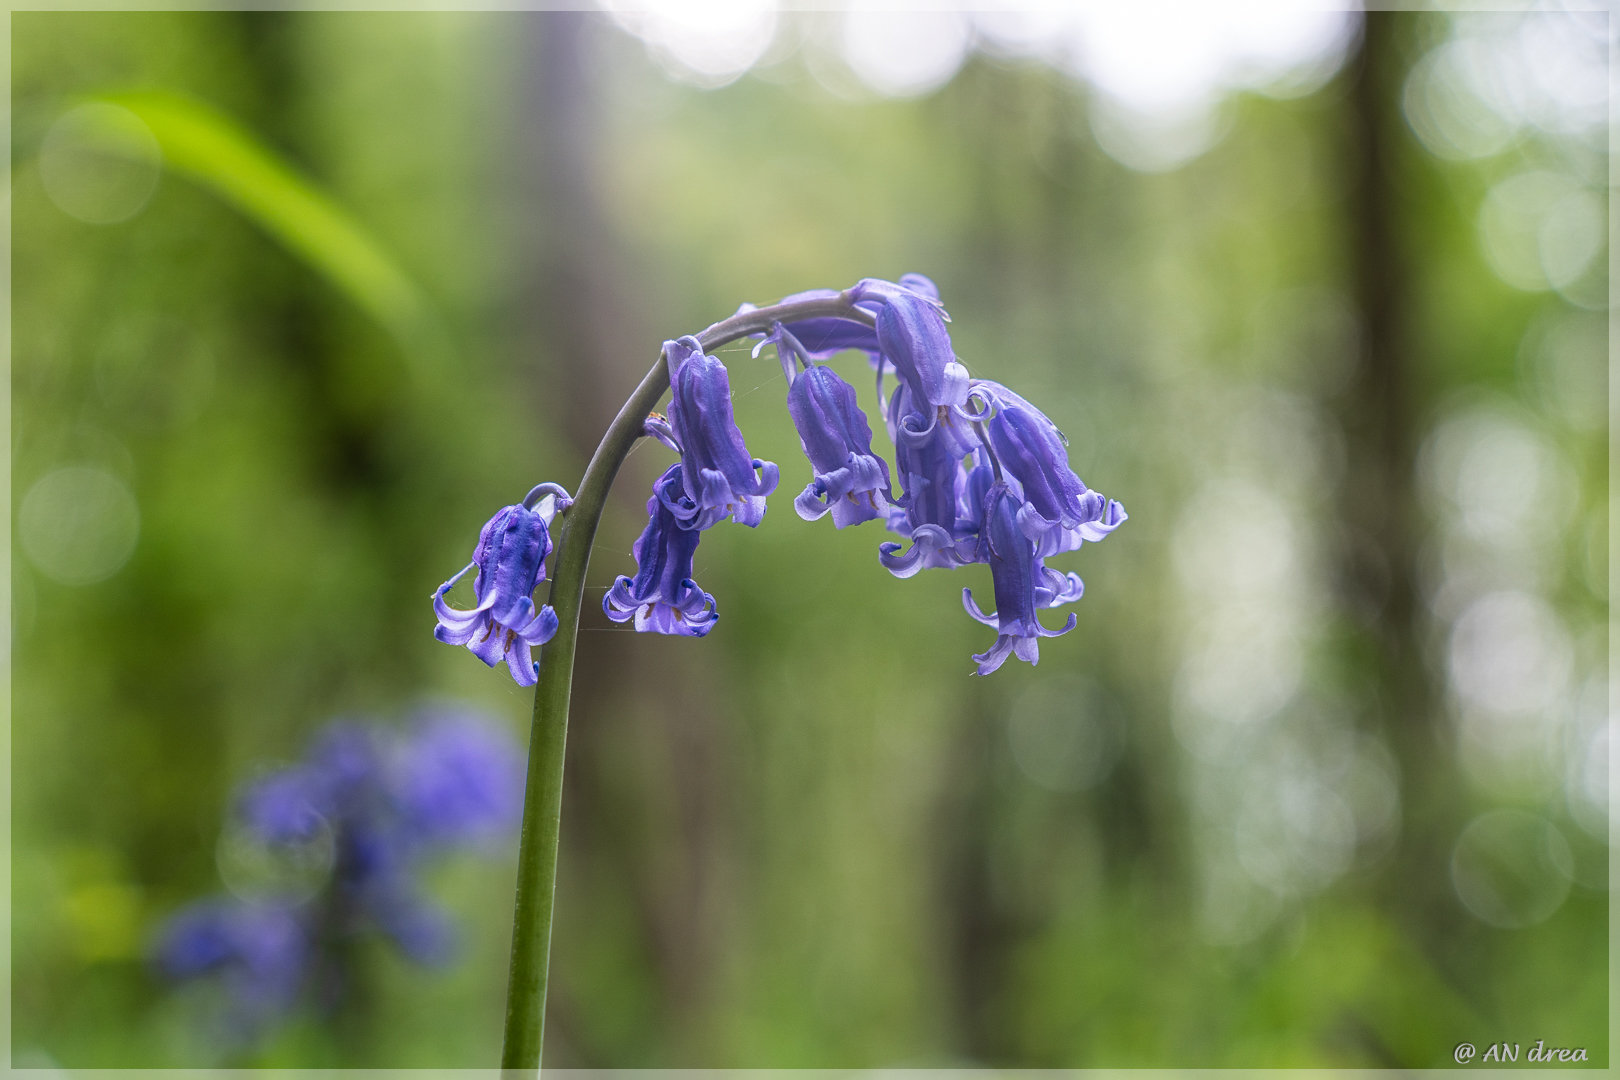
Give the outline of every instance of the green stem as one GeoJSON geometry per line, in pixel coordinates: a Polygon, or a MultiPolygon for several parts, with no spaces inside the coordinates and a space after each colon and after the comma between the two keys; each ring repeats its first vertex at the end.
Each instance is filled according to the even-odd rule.
{"type": "MultiPolygon", "coordinates": [[[[537,1070],[540,1063],[558,849],[566,735],[578,628],[590,551],[612,482],[644,429],[645,420],[669,387],[669,374],[662,357],[643,378],[610,425],[587,466],[574,501],[564,515],[555,554],[550,600],[560,626],[541,654],[530,739],[527,785],[521,836],[502,1069],[537,1070]]],[[[742,337],[768,331],[773,324],[819,317],[837,317],[872,325],[873,317],[841,296],[786,303],[739,313],[708,328],[697,337],[706,351],[742,337]]]]}

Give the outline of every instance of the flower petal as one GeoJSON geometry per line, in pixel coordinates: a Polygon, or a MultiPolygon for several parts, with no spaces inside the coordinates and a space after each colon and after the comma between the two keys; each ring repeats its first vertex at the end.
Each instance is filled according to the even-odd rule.
{"type": "Polygon", "coordinates": [[[494,667],[504,658],[505,652],[506,637],[509,631],[494,620],[490,620],[485,635],[469,642],[467,646],[471,652],[489,667],[494,667]]]}
{"type": "Polygon", "coordinates": [[[981,654],[974,654],[972,658],[978,662],[977,675],[984,676],[996,671],[1004,662],[1014,646],[1015,638],[1009,635],[999,635],[991,649],[981,654]]]}
{"type": "Polygon", "coordinates": [[[550,640],[555,634],[559,625],[559,619],[550,604],[542,606],[530,622],[517,632],[520,639],[533,646],[539,646],[550,640]]]}
{"type": "Polygon", "coordinates": [[[515,635],[508,638],[509,643],[505,655],[509,670],[516,683],[521,686],[531,686],[536,684],[537,680],[536,666],[533,661],[529,642],[523,638],[515,635]]]}

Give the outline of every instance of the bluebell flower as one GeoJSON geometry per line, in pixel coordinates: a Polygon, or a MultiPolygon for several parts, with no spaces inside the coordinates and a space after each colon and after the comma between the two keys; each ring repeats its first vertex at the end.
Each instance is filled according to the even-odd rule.
{"type": "Polygon", "coordinates": [[[439,709],[422,713],[410,737],[402,743],[395,756],[391,776],[393,795],[408,829],[418,837],[435,842],[486,844],[510,834],[521,817],[524,780],[521,751],[505,731],[462,711],[439,709]]]}
{"type": "Polygon", "coordinates": [[[815,520],[830,512],[838,529],[886,515],[890,504],[889,475],[886,462],[871,452],[871,426],[857,405],[854,388],[825,365],[813,365],[794,378],[788,393],[788,407],[805,453],[814,470],[814,478],[795,501],[795,509],[804,520],[815,520]]]}
{"type": "Polygon", "coordinates": [[[973,498],[966,489],[970,457],[981,444],[964,406],[947,407],[928,415],[914,407],[911,389],[903,383],[890,396],[887,421],[896,449],[897,478],[904,489],[887,516],[887,528],[912,542],[911,550],[900,555],[902,545],[890,542],[880,545],[880,562],[894,574],[904,579],[925,568],[950,568],[972,562],[984,504],[982,498],[973,498]]]}
{"type": "MultiPolygon", "coordinates": [[[[866,352],[874,363],[879,362],[881,352],[876,328],[852,320],[833,317],[818,317],[782,324],[803,348],[807,359],[823,361],[842,351],[852,350],[866,352]]],[[[938,288],[930,279],[920,274],[909,273],[901,276],[898,283],[880,283],[909,291],[937,305],[939,298],[938,288]]],[[[833,299],[839,295],[838,290],[822,289],[803,292],[783,298],[782,303],[814,299],[833,299]]],[[[876,316],[882,305],[881,301],[865,296],[855,301],[855,305],[876,316]]],[[[870,279],[866,291],[876,291],[878,279],[870,279]]]]}
{"type": "Polygon", "coordinates": [[[1036,545],[1041,556],[1078,548],[1083,540],[1100,540],[1126,519],[1122,505],[1088,489],[1070,467],[1060,433],[1042,414],[1017,406],[1004,406],[984,423],[991,445],[1005,472],[1017,480],[1019,492],[1025,503],[1018,512],[1020,528],[1036,545]]]}
{"type": "Polygon", "coordinates": [[[678,517],[690,508],[691,516],[680,520],[684,528],[703,530],[728,517],[743,525],[757,526],[764,516],[765,496],[774,491],[780,478],[776,464],[751,457],[734,422],[729,381],[725,366],[717,357],[705,355],[696,337],[688,336],[664,344],[664,356],[669,369],[672,392],[669,421],[683,454],[682,485],[687,501],[666,501],[665,506],[678,517]]]}
{"type": "Polygon", "coordinates": [[[502,509],[484,526],[470,563],[433,593],[433,602],[438,621],[434,637],[447,644],[464,645],[491,668],[504,658],[515,681],[525,687],[538,681],[530,649],[549,640],[557,630],[558,620],[549,604],[536,610],[532,595],[544,575],[544,561],[550,549],[547,515],[541,511],[519,503],[502,509]],[[466,611],[450,608],[443,597],[470,570],[475,570],[476,607],[466,611]]]}
{"type": "Polygon", "coordinates": [[[443,967],[455,958],[458,942],[456,928],[446,912],[436,905],[426,901],[407,886],[377,891],[377,895],[369,903],[368,915],[405,957],[418,964],[428,967],[443,967]]]}
{"type": "MultiPolygon", "coordinates": [[[[838,317],[816,317],[778,324],[773,333],[783,333],[796,344],[796,350],[807,360],[823,361],[844,350],[864,351],[875,357],[878,348],[874,328],[863,323],[838,317]]],[[[780,304],[812,300],[834,300],[841,294],[837,289],[814,289],[783,297],[780,304]]],[[[866,310],[875,315],[877,305],[868,303],[866,310]]],[[[740,311],[752,310],[755,305],[745,304],[740,311]]]]}
{"type": "Polygon", "coordinates": [[[235,806],[238,818],[258,839],[271,844],[297,844],[309,842],[324,828],[346,827],[364,813],[375,813],[370,805],[377,801],[382,762],[371,731],[354,721],[337,721],[323,732],[306,760],[260,777],[242,787],[235,806]]]}
{"type": "Polygon", "coordinates": [[[329,800],[325,778],[310,769],[291,768],[275,773],[252,785],[241,796],[238,809],[239,815],[251,831],[261,839],[269,843],[292,844],[308,842],[317,835],[325,823],[329,800]]]}
{"type": "Polygon", "coordinates": [[[200,903],[175,914],[162,929],[153,960],[170,978],[217,977],[231,1025],[247,1036],[292,1007],[310,985],[332,980],[341,991],[343,952],[323,954],[325,944],[367,933],[380,933],[410,959],[423,964],[441,964],[453,955],[455,932],[447,915],[423,895],[417,877],[424,858],[449,847],[483,846],[512,835],[522,810],[522,755],[519,747],[496,723],[468,709],[438,707],[417,713],[408,732],[396,735],[353,721],[338,721],[323,732],[304,760],[246,784],[234,800],[236,817],[248,832],[267,844],[297,846],[328,835],[332,844],[330,869],[312,892],[295,898],[277,894],[200,903]]]}
{"type": "MultiPolygon", "coordinates": [[[[867,277],[846,291],[814,290],[783,299],[827,311],[839,300],[856,308],[849,318],[818,317],[780,322],[758,331],[754,355],[773,345],[788,383],[788,408],[813,471],[794,508],[807,521],[831,514],[837,528],[880,518],[902,541],[879,544],[879,562],[900,578],[928,569],[983,563],[991,567],[998,613],[986,617],[964,591],[968,611],[998,630],[997,643],[978,658],[981,674],[994,670],[1011,654],[1035,662],[1039,637],[1063,633],[1042,628],[1035,613],[1079,599],[1085,588],[1077,575],[1049,569],[1044,559],[1106,536],[1127,518],[1122,505],[1088,489],[1068,463],[1067,440],[1042,411],[996,381],[972,378],[954,353],[937,287],[928,278],[908,273],[895,282],[867,277]],[[823,363],[845,349],[865,352],[877,369],[878,403],[896,449],[894,469],[871,447],[871,427],[850,386],[823,363]],[[891,368],[899,383],[886,395],[883,380],[891,368]]],[[[690,577],[699,533],[724,519],[757,526],[780,476],[775,464],[752,457],[735,423],[727,368],[688,335],[663,344],[672,393],[668,417],[649,414],[642,433],[674,449],[682,459],[655,483],[647,526],[635,544],[636,575],[617,577],[602,605],[609,618],[649,631],[702,637],[716,621],[716,603],[690,577]]],[[[478,608],[462,613],[442,605],[448,582],[435,597],[440,639],[470,645],[489,663],[505,653],[519,683],[533,683],[522,627],[533,626],[544,641],[556,626],[547,609],[520,627],[513,620],[531,616],[532,600],[518,601],[521,587],[542,579],[546,534],[540,526],[538,555],[514,542],[510,558],[493,542],[480,541],[478,608]],[[488,591],[484,587],[486,563],[493,567],[488,591]],[[487,623],[505,636],[494,640],[487,623]]],[[[284,827],[302,827],[292,813],[284,827]]]]}
{"type": "Polygon", "coordinates": [[[965,498],[967,477],[962,460],[949,440],[939,436],[917,440],[915,444],[903,438],[896,440],[897,473],[905,491],[888,517],[888,528],[909,539],[912,548],[901,555],[901,543],[886,542],[879,545],[879,559],[896,577],[907,578],[923,569],[956,567],[972,561],[977,523],[970,515],[977,507],[965,498]]]}
{"type": "Polygon", "coordinates": [[[633,621],[637,631],[700,637],[709,633],[718,617],[714,599],[692,580],[694,556],[701,532],[684,524],[698,516],[697,506],[685,495],[681,463],[674,464],[657,480],[647,506],[649,522],[632,549],[638,567],[634,579],[621,574],[604,597],[604,612],[614,622],[633,621]]]}
{"type": "Polygon", "coordinates": [[[211,900],[194,903],[171,917],[159,942],[155,959],[162,972],[181,979],[237,964],[250,971],[264,991],[284,991],[297,981],[305,963],[305,932],[296,909],[289,905],[211,900]]]}
{"type": "Polygon", "coordinates": [[[299,909],[287,904],[215,899],[196,903],[175,914],[165,924],[154,949],[153,962],[164,975],[176,980],[207,976],[220,980],[220,1006],[226,1035],[234,1041],[251,1039],[294,1006],[311,962],[309,931],[299,909]]]}
{"type": "Polygon", "coordinates": [[[1059,636],[1074,628],[1077,620],[1072,612],[1061,630],[1048,630],[1038,621],[1037,610],[1078,599],[1084,588],[1077,575],[1062,575],[1043,566],[1035,555],[1035,546],[1018,525],[1019,501],[1004,482],[994,482],[987,491],[984,528],[979,538],[978,560],[989,564],[997,611],[989,616],[980,610],[968,588],[963,589],[964,606],[972,617],[998,631],[996,641],[986,653],[974,655],[980,675],[987,675],[1000,667],[1010,653],[1034,665],[1039,661],[1038,638],[1059,636]]]}
{"type": "Polygon", "coordinates": [[[857,302],[877,301],[876,334],[881,359],[893,366],[919,406],[925,401],[933,410],[965,405],[971,380],[965,367],[957,361],[945,323],[947,319],[937,300],[905,286],[876,279],[865,279],[850,290],[857,302]]]}

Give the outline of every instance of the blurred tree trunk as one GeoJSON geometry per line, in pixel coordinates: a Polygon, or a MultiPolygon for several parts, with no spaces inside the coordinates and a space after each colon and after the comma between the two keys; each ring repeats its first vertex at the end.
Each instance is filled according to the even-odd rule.
{"type": "Polygon", "coordinates": [[[1403,249],[1402,239],[1414,236],[1411,205],[1403,183],[1416,166],[1401,110],[1401,96],[1408,68],[1403,51],[1423,15],[1370,11],[1363,16],[1359,50],[1349,63],[1345,113],[1345,197],[1349,280],[1361,319],[1362,339],[1354,376],[1339,403],[1339,420],[1347,439],[1347,469],[1338,505],[1345,544],[1340,556],[1343,605],[1362,635],[1363,707],[1387,738],[1399,764],[1404,829],[1386,877],[1398,906],[1413,915],[1413,931],[1440,932],[1450,916],[1446,881],[1450,763],[1441,750],[1442,731],[1437,692],[1423,654],[1427,617],[1418,582],[1419,509],[1415,483],[1415,457],[1419,442],[1420,384],[1413,355],[1414,252],[1403,249]]]}
{"type": "MultiPolygon", "coordinates": [[[[563,872],[579,871],[576,881],[559,881],[559,893],[589,898],[597,889],[628,890],[645,956],[638,968],[652,980],[662,1022],[658,1030],[639,1033],[649,1065],[669,1065],[667,1054],[690,1054],[701,1044],[706,982],[716,960],[721,937],[712,931],[714,892],[707,873],[717,847],[719,720],[694,704],[706,700],[683,669],[659,660],[652,642],[608,622],[597,607],[603,590],[588,587],[573,689],[563,812],[563,872]]],[[[538,419],[561,426],[582,469],[629,391],[655,358],[663,337],[639,319],[632,261],[622,249],[603,198],[602,17],[591,12],[555,11],[523,16],[523,84],[518,136],[520,219],[533,221],[519,305],[536,362],[531,387],[538,419]]],[[[597,1059],[599,1051],[584,1042],[582,1016],[593,1005],[580,999],[554,945],[549,1020],[563,1025],[559,1041],[587,1066],[631,1064],[597,1059]]],[[[617,536],[611,509],[599,534],[592,582],[633,571],[627,537],[617,536]]],[[[612,497],[621,521],[640,519],[648,492],[636,489],[633,469],[625,469],[612,497]]],[[[559,925],[556,935],[593,933],[592,925],[559,925]]],[[[572,485],[578,477],[536,476],[572,485]]]]}
{"type": "Polygon", "coordinates": [[[945,796],[935,816],[939,826],[935,848],[941,853],[937,876],[946,937],[946,967],[952,979],[948,999],[954,1036],[952,1049],[969,1063],[1007,1064],[1015,1051],[1009,1035],[993,1021],[1005,992],[1010,951],[1028,929],[1002,902],[992,887],[993,825],[997,815],[996,791],[990,774],[1000,719],[986,701],[984,709],[968,709],[957,721],[943,789],[945,796]]]}

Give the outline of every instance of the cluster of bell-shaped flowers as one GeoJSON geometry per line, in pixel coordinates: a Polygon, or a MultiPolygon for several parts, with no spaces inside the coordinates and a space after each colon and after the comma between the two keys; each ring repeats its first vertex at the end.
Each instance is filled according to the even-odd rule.
{"type": "Polygon", "coordinates": [[[662,356],[670,374],[671,398],[668,417],[649,416],[646,432],[680,453],[682,458],[659,478],[647,506],[650,520],[632,550],[638,568],[634,577],[620,575],[604,597],[604,612],[613,622],[633,621],[636,630],[688,636],[705,636],[718,619],[715,600],[692,580],[693,560],[701,532],[727,519],[755,528],[763,519],[767,496],[776,489],[780,476],[776,465],[751,456],[735,423],[727,368],[718,357],[706,354],[696,337],[688,336],[665,343],[662,356]]]}
{"type": "MultiPolygon", "coordinates": [[[[1002,384],[972,377],[954,354],[936,287],[922,275],[906,275],[897,283],[868,279],[851,290],[857,304],[876,316],[873,328],[847,320],[819,318],[780,327],[770,336],[780,351],[793,352],[807,369],[794,380],[794,390],[831,354],[848,348],[867,352],[877,372],[878,397],[895,450],[895,474],[903,493],[885,496],[884,523],[908,542],[880,544],[879,561],[899,578],[924,570],[980,563],[989,565],[997,611],[987,616],[964,588],[964,604],[973,617],[997,630],[992,648],[974,657],[981,675],[996,670],[1010,653],[1034,664],[1038,659],[1038,638],[1063,634],[1076,624],[1072,613],[1062,629],[1050,631],[1039,622],[1038,611],[1079,600],[1084,588],[1079,576],[1047,568],[1045,559],[1104,537],[1127,518],[1122,505],[1088,489],[1069,465],[1066,438],[1044,413],[1002,384]],[[898,385],[886,396],[882,384],[891,371],[898,385]]],[[[822,483],[821,467],[802,422],[800,436],[822,483]]],[[[846,385],[848,400],[863,433],[868,430],[846,385]]],[[[821,425],[821,432],[854,426],[840,413],[841,425],[821,425]]],[[[840,526],[866,518],[847,515],[840,526]]]]}
{"type": "Polygon", "coordinates": [[[454,847],[499,851],[516,829],[523,798],[523,764],[518,745],[493,719],[467,708],[438,706],[420,710],[404,732],[343,720],[326,728],[303,761],[268,773],[238,789],[222,849],[247,853],[237,859],[257,869],[248,876],[237,866],[227,875],[233,895],[196,902],[167,919],[158,935],[154,958],[162,973],[175,980],[212,979],[215,1019],[226,1042],[246,1042],[305,1000],[325,1011],[346,997],[351,941],[378,934],[415,963],[441,965],[454,954],[455,930],[448,916],[425,896],[418,880],[427,860],[454,847]]]}
{"type": "MultiPolygon", "coordinates": [[[[990,567],[997,611],[986,616],[964,588],[965,607],[998,634],[992,647],[975,657],[980,675],[996,670],[1010,653],[1035,664],[1039,637],[1063,634],[1076,624],[1073,614],[1061,630],[1045,629],[1037,613],[1078,600],[1084,588],[1078,576],[1048,568],[1045,559],[1104,537],[1127,518],[1120,504],[1088,489],[1069,465],[1065,437],[1045,414],[1002,384],[973,377],[955,355],[937,289],[927,277],[908,273],[897,282],[866,278],[847,291],[817,290],[785,298],[783,303],[846,298],[870,320],[822,316],[772,325],[753,352],[774,345],[788,383],[787,406],[813,475],[793,504],[806,521],[830,515],[836,529],[878,519],[906,542],[880,544],[879,561],[898,577],[982,562],[990,567]],[[894,468],[872,448],[872,428],[852,386],[825,363],[845,350],[865,351],[875,369],[878,401],[895,451],[894,468]]],[[[777,465],[751,456],[734,419],[727,366],[690,335],[663,345],[672,393],[668,417],[649,416],[644,431],[682,455],[654,484],[647,526],[634,546],[637,574],[619,576],[603,600],[608,618],[650,632],[703,637],[717,622],[717,604],[691,577],[700,532],[726,520],[757,527],[780,477],[777,465]]],[[[517,681],[534,682],[528,650],[556,629],[521,588],[542,581],[548,517],[530,510],[531,517],[496,517],[486,526],[472,565],[479,569],[478,608],[466,613],[447,608],[442,599],[454,578],[435,594],[439,640],[467,645],[491,666],[504,654],[517,681]],[[488,538],[504,529],[520,533],[508,547],[498,547],[488,538]]]]}

